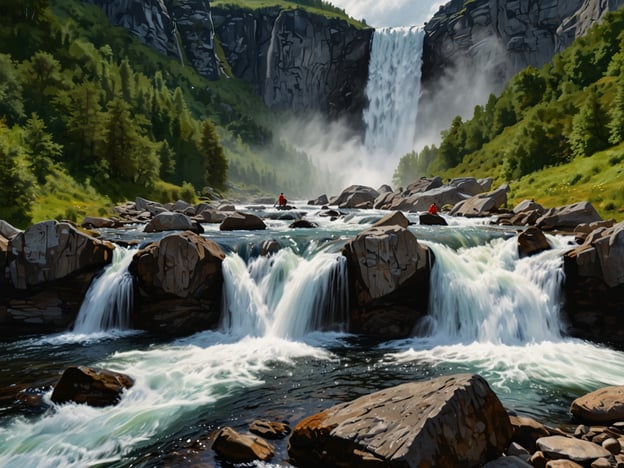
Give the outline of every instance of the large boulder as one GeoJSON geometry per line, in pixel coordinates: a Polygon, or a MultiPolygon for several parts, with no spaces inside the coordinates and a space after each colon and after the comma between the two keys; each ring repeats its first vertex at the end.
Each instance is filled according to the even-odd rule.
{"type": "Polygon", "coordinates": [[[297,466],[399,466],[424,467],[479,466],[498,457],[509,444],[512,434],[512,428],[506,411],[485,380],[477,375],[464,374],[437,378],[427,381],[409,383],[386,389],[328,409],[305,419],[296,426],[290,438],[289,453],[297,466]]]}
{"type": "Polygon", "coordinates": [[[59,223],[55,221],[46,221],[34,225],[14,236],[9,242],[7,263],[11,282],[15,288],[24,290],[47,283],[53,282],[87,270],[97,270],[110,263],[114,247],[111,243],[99,240],[80,232],[68,223],[59,223]]]}
{"type": "Polygon", "coordinates": [[[220,225],[220,230],[224,231],[243,230],[262,230],[266,229],[266,225],[262,220],[262,219],[255,215],[247,213],[236,212],[227,216],[220,225]]]}
{"type": "Polygon", "coordinates": [[[382,192],[375,200],[373,204],[373,209],[389,209],[392,204],[394,199],[401,196],[393,192],[382,192]]]}
{"type": "Polygon", "coordinates": [[[426,313],[429,292],[430,252],[428,248],[419,244],[415,236],[407,229],[399,225],[381,225],[364,231],[344,246],[343,254],[347,259],[351,309],[350,325],[355,332],[391,338],[407,336],[420,316],[426,313]]]}
{"type": "Polygon", "coordinates": [[[569,460],[578,463],[582,466],[588,466],[594,461],[599,458],[612,456],[610,452],[597,444],[587,441],[560,435],[555,435],[538,439],[536,443],[537,448],[548,458],[556,460],[561,459],[569,460]]]}
{"type": "Polygon", "coordinates": [[[150,245],[136,253],[129,268],[130,272],[135,276],[139,292],[140,304],[132,320],[138,328],[175,333],[180,333],[208,329],[215,325],[219,317],[222,285],[222,261],[226,256],[217,244],[196,234],[187,232],[171,234],[150,245]]]}
{"type": "Polygon", "coordinates": [[[328,195],[323,194],[321,195],[315,199],[311,200],[308,201],[308,205],[317,206],[322,206],[327,205],[329,204],[329,200],[327,196],[328,195]]]}
{"type": "Polygon", "coordinates": [[[591,424],[609,424],[620,421],[624,421],[624,386],[609,386],[595,391],[575,399],[571,405],[570,411],[574,417],[584,423],[591,424]]]}
{"type": "Polygon", "coordinates": [[[272,458],[275,454],[275,450],[270,444],[260,437],[240,434],[230,427],[224,427],[217,433],[212,448],[222,458],[232,463],[250,463],[257,460],[266,461],[272,458]]]}
{"type": "Polygon", "coordinates": [[[461,194],[457,187],[451,186],[441,186],[427,191],[414,193],[406,197],[396,197],[393,199],[389,209],[394,210],[419,211],[426,211],[431,204],[435,203],[440,206],[449,204],[454,205],[460,201],[465,200],[465,196],[461,194]]]}
{"type": "Polygon", "coordinates": [[[404,228],[408,227],[410,223],[406,216],[400,211],[396,211],[385,216],[378,221],[373,224],[372,227],[395,226],[399,226],[404,228]]]}
{"type": "Polygon", "coordinates": [[[341,208],[354,208],[361,203],[370,202],[372,208],[372,205],[379,194],[374,188],[368,186],[356,185],[351,185],[342,191],[340,195],[331,199],[330,201],[330,205],[337,205],[341,208]]]}
{"type": "Polygon", "coordinates": [[[176,212],[164,212],[156,215],[144,228],[144,232],[148,233],[170,231],[191,231],[197,233],[202,233],[203,229],[200,224],[193,220],[188,216],[182,213],[176,212]]]}
{"type": "Polygon", "coordinates": [[[445,219],[441,216],[437,214],[425,213],[419,214],[419,221],[421,225],[430,225],[447,226],[448,224],[445,219]]]}
{"type": "Polygon", "coordinates": [[[439,176],[435,176],[437,177],[431,178],[422,177],[416,181],[408,185],[402,193],[403,196],[407,197],[415,194],[424,192],[432,190],[443,186],[443,181],[439,176]]]}
{"type": "Polygon", "coordinates": [[[120,401],[123,391],[134,386],[134,379],[124,374],[108,370],[81,366],[67,368],[58,381],[51,396],[52,402],[60,404],[70,402],[85,403],[91,406],[102,407],[116,404],[120,401]]]}
{"type": "Polygon", "coordinates": [[[483,185],[476,180],[475,178],[471,177],[453,178],[449,183],[449,185],[456,187],[460,192],[469,196],[475,196],[484,192],[485,191],[483,185]]]}
{"type": "Polygon", "coordinates": [[[542,231],[535,227],[529,227],[518,235],[518,251],[521,258],[534,255],[546,250],[552,249],[546,237],[542,231]]]}
{"type": "Polygon", "coordinates": [[[543,216],[538,219],[536,225],[543,230],[574,230],[578,224],[590,223],[602,220],[600,216],[596,211],[590,202],[580,202],[574,204],[553,208],[545,212],[543,216]]]}
{"type": "Polygon", "coordinates": [[[498,212],[500,208],[506,204],[507,200],[507,194],[509,191],[509,185],[504,184],[493,192],[485,193],[480,194],[459,202],[454,206],[450,213],[453,216],[475,217],[486,216],[498,212]]]}
{"type": "Polygon", "coordinates": [[[568,326],[566,332],[570,335],[618,347],[624,346],[624,328],[621,327],[622,315],[624,308],[624,221],[608,229],[600,227],[588,235],[582,245],[564,254],[564,266],[565,280],[564,287],[565,299],[562,311],[563,320],[568,326]]]}

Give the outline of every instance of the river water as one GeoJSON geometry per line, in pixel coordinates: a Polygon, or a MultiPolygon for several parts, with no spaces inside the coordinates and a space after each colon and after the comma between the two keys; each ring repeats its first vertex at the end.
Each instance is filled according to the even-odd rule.
{"type": "MultiPolygon", "coordinates": [[[[124,274],[130,253],[123,252],[92,286],[74,329],[61,334],[20,338],[0,343],[0,466],[185,466],[203,463],[208,466],[226,466],[205,448],[210,433],[226,424],[244,433],[255,418],[288,421],[292,426],[306,416],[341,402],[400,383],[460,372],[475,372],[485,377],[508,410],[554,425],[570,423],[568,408],[574,397],[608,384],[624,384],[624,353],[565,337],[559,315],[560,289],[563,278],[561,252],[569,246],[570,238],[548,237],[555,249],[527,259],[517,258],[515,232],[488,226],[486,220],[449,219],[450,227],[410,225],[410,230],[435,252],[436,262],[432,274],[429,316],[415,327],[412,338],[384,343],[344,333],[347,305],[345,265],[339,254],[344,243],[386,213],[350,210],[348,216],[335,221],[320,217],[317,207],[303,207],[308,219],[320,225],[314,230],[289,230],[290,221],[277,219],[284,214],[267,208],[268,230],[260,232],[220,232],[216,225],[205,225],[205,236],[218,242],[225,251],[223,319],[219,329],[177,339],[165,339],[123,328],[130,296],[124,274]],[[99,366],[131,375],[136,382],[115,407],[95,408],[75,404],[55,405],[50,402],[52,386],[68,365],[99,366]],[[282,248],[269,258],[257,256],[265,240],[276,240],[282,248]]],[[[112,239],[149,241],[161,235],[143,233],[140,229],[103,232],[112,239]]],[[[285,442],[279,442],[273,463],[256,466],[288,466],[285,442]]]]}

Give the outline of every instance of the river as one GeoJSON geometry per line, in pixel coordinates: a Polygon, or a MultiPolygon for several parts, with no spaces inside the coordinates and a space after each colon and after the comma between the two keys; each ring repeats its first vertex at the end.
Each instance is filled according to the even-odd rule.
{"type": "MultiPolygon", "coordinates": [[[[346,333],[346,269],[339,253],[345,242],[383,216],[385,212],[349,210],[347,216],[334,221],[320,216],[320,209],[296,203],[319,228],[289,230],[290,221],[278,219],[284,213],[268,208],[260,214],[267,216],[268,230],[252,232],[220,232],[217,225],[205,225],[204,235],[220,244],[225,251],[223,319],[219,329],[176,339],[164,339],[145,333],[126,329],[125,314],[132,293],[123,279],[129,252],[118,255],[115,263],[92,285],[74,329],[62,334],[22,337],[0,343],[0,466],[181,466],[199,464],[227,467],[206,447],[210,432],[227,425],[244,433],[255,418],[286,421],[293,426],[303,417],[341,402],[400,383],[460,372],[475,372],[485,377],[508,410],[554,425],[570,423],[568,408],[575,397],[608,384],[624,384],[624,353],[566,337],[559,316],[562,269],[561,252],[569,247],[570,238],[548,236],[555,249],[530,258],[518,259],[514,231],[489,226],[486,220],[448,219],[450,226],[419,226],[416,214],[410,214],[410,230],[435,253],[428,317],[417,326],[410,339],[382,342],[346,333]],[[52,385],[69,365],[99,366],[128,374],[137,381],[116,407],[94,408],[76,404],[54,405],[50,400],[52,385]],[[259,246],[266,240],[276,240],[282,248],[269,258],[258,256],[259,246]],[[12,397],[19,388],[21,398],[12,397]]],[[[150,241],[162,235],[145,233],[140,229],[102,231],[110,239],[150,241]]],[[[280,442],[274,460],[257,466],[288,466],[285,442],[280,442]]]]}

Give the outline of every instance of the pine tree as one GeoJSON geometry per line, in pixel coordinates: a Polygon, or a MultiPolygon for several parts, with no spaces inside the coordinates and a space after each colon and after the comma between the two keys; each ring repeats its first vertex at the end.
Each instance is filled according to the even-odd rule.
{"type": "Polygon", "coordinates": [[[583,157],[590,156],[596,152],[606,148],[608,139],[605,114],[601,109],[596,90],[590,87],[585,102],[578,113],[574,117],[572,123],[572,129],[569,140],[572,153],[575,157],[583,157]]]}
{"type": "Polygon", "coordinates": [[[62,146],[54,142],[51,134],[47,132],[45,122],[33,113],[26,123],[23,133],[24,146],[30,162],[30,169],[35,176],[39,184],[45,183],[46,175],[49,173],[53,163],[61,158],[63,150],[62,146]]]}
{"type": "Polygon", "coordinates": [[[610,111],[610,119],[608,124],[609,132],[609,142],[614,145],[616,145],[624,141],[624,75],[620,75],[617,80],[616,96],[610,111]]]}
{"type": "Polygon", "coordinates": [[[204,158],[205,164],[205,183],[209,186],[219,189],[224,189],[227,176],[228,162],[225,156],[223,148],[220,143],[214,124],[209,120],[205,120],[202,125],[201,139],[200,144],[200,150],[204,158]]]}

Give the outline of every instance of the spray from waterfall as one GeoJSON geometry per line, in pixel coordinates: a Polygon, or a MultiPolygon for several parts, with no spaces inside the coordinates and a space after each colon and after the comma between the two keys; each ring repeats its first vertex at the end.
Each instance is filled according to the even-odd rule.
{"type": "Polygon", "coordinates": [[[258,257],[250,260],[248,265],[236,254],[229,255],[223,263],[224,285],[223,328],[226,332],[254,336],[269,336],[288,339],[297,339],[312,331],[329,330],[339,331],[347,325],[347,314],[348,304],[346,262],[344,257],[338,254],[320,253],[309,259],[298,256],[290,249],[282,249],[277,254],[267,257],[258,257]]]}
{"type": "Polygon", "coordinates": [[[126,329],[130,327],[130,316],[132,309],[134,297],[132,276],[128,273],[128,268],[133,256],[134,251],[117,246],[113,252],[113,258],[111,264],[106,267],[101,275],[95,279],[88,290],[81,306],[73,329],[74,333],[85,334],[95,333],[113,329],[126,329]]]}
{"type": "Polygon", "coordinates": [[[365,146],[373,154],[387,155],[397,158],[413,150],[417,132],[416,123],[420,93],[422,58],[424,31],[417,27],[387,28],[374,31],[369,68],[369,76],[366,92],[370,104],[364,112],[364,120],[366,125],[365,146]]]}

